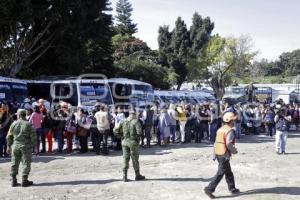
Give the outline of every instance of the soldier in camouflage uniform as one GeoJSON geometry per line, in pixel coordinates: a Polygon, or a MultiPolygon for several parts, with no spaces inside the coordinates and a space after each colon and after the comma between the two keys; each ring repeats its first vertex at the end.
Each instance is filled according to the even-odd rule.
{"type": "Polygon", "coordinates": [[[140,123],[136,115],[136,111],[131,109],[129,117],[120,124],[119,127],[115,127],[114,132],[115,136],[122,139],[122,146],[124,162],[123,175],[123,181],[125,182],[129,181],[127,177],[128,167],[129,169],[129,163],[130,157],[131,157],[136,176],[134,180],[144,180],[146,176],[142,176],[140,173],[139,162],[139,138],[141,137],[142,133],[142,128],[140,123]]]}
{"type": "Polygon", "coordinates": [[[19,109],[17,112],[17,117],[18,117],[17,121],[13,122],[10,128],[7,136],[8,150],[12,156],[11,174],[12,178],[12,187],[18,186],[17,179],[16,177],[18,173],[19,167],[20,162],[22,161],[23,168],[22,175],[22,187],[32,186],[33,182],[28,180],[28,176],[30,172],[31,168],[32,150],[33,147],[36,142],[36,134],[32,126],[29,122],[25,120],[26,116],[26,111],[23,109],[19,109]]]}

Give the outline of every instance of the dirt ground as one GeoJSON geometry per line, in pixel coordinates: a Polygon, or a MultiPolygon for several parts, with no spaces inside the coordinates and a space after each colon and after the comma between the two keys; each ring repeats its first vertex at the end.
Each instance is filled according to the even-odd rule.
{"type": "MultiPolygon", "coordinates": [[[[211,177],[216,173],[217,163],[212,160],[212,146],[208,144],[187,144],[170,146],[166,148],[154,147],[150,149],[141,149],[140,164],[142,173],[147,177],[146,181],[137,182],[133,181],[126,183],[122,183],[122,161],[121,152],[113,152],[108,156],[96,156],[93,152],[84,155],[78,154],[70,156],[59,156],[55,155],[35,157],[32,166],[31,180],[35,182],[35,186],[28,188],[11,188],[9,175],[10,159],[0,160],[0,199],[21,199],[45,199],[49,200],[74,199],[100,199],[107,200],[114,199],[139,200],[143,199],[152,200],[162,199],[167,200],[192,200],[196,199],[203,200],[208,199],[203,192],[203,188],[208,184],[211,177]]],[[[230,196],[224,178],[214,194],[222,199],[281,200],[300,199],[300,135],[293,133],[289,135],[287,150],[287,155],[275,155],[274,138],[263,136],[245,136],[237,143],[239,154],[232,159],[231,163],[236,181],[236,186],[243,192],[238,196],[230,196]]],[[[129,178],[134,179],[134,171],[130,165],[129,178]]]]}

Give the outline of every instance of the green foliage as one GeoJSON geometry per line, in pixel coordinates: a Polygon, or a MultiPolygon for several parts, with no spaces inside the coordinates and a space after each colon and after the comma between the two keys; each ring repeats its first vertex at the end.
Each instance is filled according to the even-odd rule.
{"type": "Polygon", "coordinates": [[[116,68],[117,66],[118,71],[116,75],[118,77],[125,77],[137,80],[139,80],[152,84],[154,88],[168,89],[170,86],[170,84],[174,83],[174,74],[175,73],[170,70],[148,60],[142,60],[136,55],[131,54],[133,55],[124,56],[117,62],[115,62],[116,68]]]}
{"type": "Polygon", "coordinates": [[[205,78],[209,83],[214,90],[218,98],[222,98],[224,94],[225,87],[232,83],[231,78],[243,73],[244,70],[249,66],[251,61],[257,53],[251,50],[251,41],[249,37],[242,36],[239,38],[235,38],[231,37],[226,39],[219,36],[220,35],[215,35],[208,43],[205,48],[201,57],[199,57],[199,66],[206,66],[207,69],[204,71],[208,73],[206,73],[203,78],[205,78]]]}
{"type": "Polygon", "coordinates": [[[131,36],[135,33],[137,32],[137,24],[133,23],[131,17],[132,10],[133,11],[131,3],[127,0],[120,0],[117,2],[116,9],[117,14],[116,17],[117,23],[116,27],[117,33],[123,35],[127,35],[131,36]]]}
{"type": "Polygon", "coordinates": [[[167,89],[174,83],[177,76],[172,70],[161,66],[158,62],[158,53],[152,50],[148,47],[146,43],[139,39],[133,37],[129,37],[120,35],[113,36],[113,43],[115,48],[114,57],[114,64],[117,69],[116,77],[124,77],[131,78],[137,80],[141,80],[151,84],[156,88],[167,89]]]}
{"type": "Polygon", "coordinates": [[[1,50],[6,53],[0,55],[0,60],[3,71],[7,74],[13,76],[17,75],[30,78],[41,73],[49,75],[62,74],[71,74],[76,75],[80,73],[91,72],[111,72],[112,62],[112,49],[111,38],[113,33],[111,29],[112,21],[112,16],[106,13],[110,8],[107,0],[100,1],[96,0],[52,1],[37,1],[25,0],[21,1],[15,0],[4,0],[0,2],[0,24],[1,28],[0,33],[1,50]]]}
{"type": "Polygon", "coordinates": [[[189,74],[188,71],[193,70],[194,63],[197,63],[197,56],[201,55],[202,50],[205,45],[209,40],[212,31],[214,27],[214,25],[208,17],[203,19],[198,13],[195,13],[193,17],[193,23],[189,30],[188,30],[184,21],[179,17],[177,19],[175,23],[175,28],[170,33],[168,26],[163,26],[159,28],[158,45],[159,43],[159,58],[162,65],[167,67],[172,68],[177,75],[177,89],[181,89],[180,88],[183,82],[187,80],[189,74]]]}
{"type": "Polygon", "coordinates": [[[281,69],[285,70],[286,74],[289,75],[299,74],[300,72],[300,49],[296,50],[294,50],[294,51],[281,54],[279,58],[278,65],[281,69]]]}

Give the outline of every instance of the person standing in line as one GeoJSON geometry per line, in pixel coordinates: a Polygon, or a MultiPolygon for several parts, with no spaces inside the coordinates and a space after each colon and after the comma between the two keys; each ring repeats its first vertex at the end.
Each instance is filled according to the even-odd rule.
{"type": "Polygon", "coordinates": [[[268,136],[272,137],[273,135],[274,122],[275,114],[273,110],[272,110],[270,106],[267,106],[266,110],[264,112],[263,116],[263,120],[265,123],[266,132],[268,136]]]}
{"type": "Polygon", "coordinates": [[[167,139],[169,132],[169,127],[171,123],[170,122],[171,120],[168,113],[167,112],[167,108],[164,106],[161,111],[161,114],[159,118],[159,126],[158,124],[160,135],[161,146],[164,147],[167,145],[167,139]]]}
{"type": "Polygon", "coordinates": [[[130,158],[132,159],[133,167],[135,171],[135,180],[137,181],[141,180],[145,180],[145,176],[140,175],[139,156],[139,142],[142,132],[141,124],[140,123],[137,117],[136,111],[137,110],[133,109],[129,111],[129,117],[124,120],[119,126],[114,128],[114,132],[115,136],[122,139],[122,143],[123,157],[124,160],[123,165],[123,180],[124,182],[128,182],[129,180],[127,175],[129,167],[129,162],[130,158]]]}
{"type": "Polygon", "coordinates": [[[231,112],[226,112],[223,117],[224,125],[217,131],[217,135],[216,140],[214,147],[214,159],[217,159],[218,163],[218,170],[216,174],[213,178],[209,185],[204,189],[205,194],[212,198],[216,198],[213,194],[216,188],[222,179],[225,174],[225,176],[229,191],[233,194],[237,194],[241,191],[235,187],[235,181],[233,173],[231,169],[230,160],[232,155],[238,153],[237,149],[235,146],[235,141],[236,141],[234,128],[234,124],[237,118],[235,114],[231,112]]]}
{"type": "MultiPolygon", "coordinates": [[[[147,148],[150,148],[151,138],[151,132],[153,125],[153,119],[154,111],[152,110],[151,109],[150,105],[147,105],[145,110],[144,110],[142,114],[142,118],[144,123],[145,129],[146,145],[147,148]]],[[[142,139],[144,139],[143,136],[142,139]]]]}
{"type": "Polygon", "coordinates": [[[217,117],[217,111],[215,106],[216,105],[212,103],[210,106],[210,120],[209,124],[210,134],[210,141],[213,145],[215,142],[216,134],[218,127],[217,129],[218,124],[217,119],[218,115],[217,117]]]}
{"type": "Polygon", "coordinates": [[[34,111],[31,116],[29,120],[29,121],[32,125],[36,132],[37,136],[37,142],[35,146],[35,155],[38,156],[40,152],[40,145],[41,139],[43,132],[42,127],[43,119],[43,115],[40,110],[39,106],[35,106],[34,109],[34,111]]]}
{"type": "Polygon", "coordinates": [[[170,117],[170,132],[172,139],[172,143],[175,144],[176,138],[176,121],[178,118],[178,114],[175,110],[175,106],[174,104],[170,104],[168,111],[167,111],[170,117]]]}
{"type": "Polygon", "coordinates": [[[108,110],[105,105],[101,105],[100,108],[100,109],[95,115],[95,117],[97,121],[97,127],[99,131],[103,138],[102,141],[103,142],[102,149],[102,153],[106,155],[107,155],[109,151],[108,148],[108,137],[110,130],[110,120],[108,110]]]}
{"type": "Polygon", "coordinates": [[[8,132],[7,139],[8,149],[8,153],[11,153],[12,157],[11,162],[11,173],[12,181],[11,186],[14,187],[18,186],[17,177],[19,169],[19,165],[21,161],[23,166],[22,177],[22,187],[26,187],[34,184],[33,182],[28,180],[28,176],[30,172],[31,168],[32,154],[32,149],[36,142],[36,135],[35,131],[30,123],[26,119],[26,110],[22,109],[18,109],[17,114],[17,121],[14,121],[10,127],[8,132]]]}
{"type": "Polygon", "coordinates": [[[276,115],[274,121],[275,119],[276,133],[276,143],[275,141],[276,147],[276,153],[279,154],[285,154],[286,152],[286,145],[288,136],[289,124],[291,121],[291,117],[292,116],[288,115],[288,111],[287,109],[283,107],[276,115]]]}
{"type": "Polygon", "coordinates": [[[7,153],[7,145],[6,138],[8,131],[9,128],[12,121],[12,116],[11,116],[9,111],[9,107],[6,103],[2,103],[0,109],[0,157],[6,157],[10,156],[7,153]]]}
{"type": "Polygon", "coordinates": [[[178,107],[177,105],[178,118],[180,130],[181,138],[181,143],[185,143],[185,127],[187,120],[187,118],[184,110],[182,106],[180,104],[178,107]]]}

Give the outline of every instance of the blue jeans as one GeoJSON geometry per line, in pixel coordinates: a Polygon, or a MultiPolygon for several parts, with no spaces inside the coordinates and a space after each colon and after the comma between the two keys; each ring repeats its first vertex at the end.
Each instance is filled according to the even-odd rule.
{"type": "Polygon", "coordinates": [[[37,128],[39,129],[36,129],[37,140],[35,148],[35,153],[38,154],[39,154],[40,150],[40,144],[41,138],[44,133],[43,134],[43,129],[41,128],[37,128]]]}
{"type": "Polygon", "coordinates": [[[210,141],[211,143],[215,143],[216,136],[217,130],[217,123],[213,122],[215,123],[211,123],[209,127],[210,128],[209,132],[210,130],[210,141]]]}
{"type": "Polygon", "coordinates": [[[64,141],[63,134],[63,130],[57,130],[56,135],[56,137],[58,145],[58,152],[63,152],[64,141]]]}
{"type": "Polygon", "coordinates": [[[239,139],[241,135],[241,122],[236,122],[235,126],[236,128],[236,133],[237,139],[239,139]]]}
{"type": "Polygon", "coordinates": [[[172,142],[175,142],[176,138],[176,125],[170,125],[170,133],[172,136],[172,142]]]}

